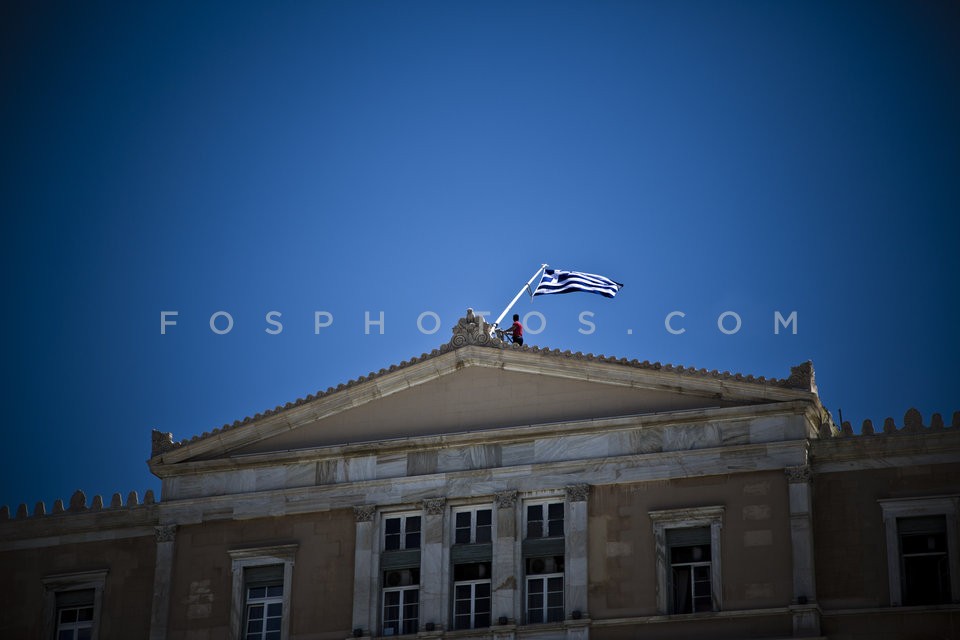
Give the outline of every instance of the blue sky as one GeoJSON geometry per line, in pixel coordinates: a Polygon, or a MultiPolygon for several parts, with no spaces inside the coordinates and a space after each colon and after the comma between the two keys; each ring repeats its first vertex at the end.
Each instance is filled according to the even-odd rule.
{"type": "Polygon", "coordinates": [[[957,337],[960,174],[960,4],[947,2],[386,2],[50,4],[14,2],[0,8],[0,200],[6,297],[2,317],[5,422],[0,504],[52,502],[82,488],[88,495],[160,488],[146,468],[152,427],[187,438],[436,348],[468,306],[498,314],[540,263],[607,275],[627,285],[615,300],[577,294],[520,300],[516,312],[542,312],[548,324],[529,344],[782,378],[798,362],[813,359],[824,404],[857,426],[917,407],[926,417],[960,410],[960,342],[957,337]],[[773,334],[775,311],[798,314],[798,333],[773,334]],[[425,310],[438,313],[444,326],[434,336],[420,333],[415,322],[425,310]],[[222,309],[234,317],[234,329],[224,336],[210,332],[209,317],[222,309]],[[716,318],[727,310],[741,315],[742,329],[733,336],[719,332],[716,318]],[[682,336],[667,333],[663,317],[683,310],[682,336]],[[265,313],[282,312],[283,333],[268,336],[265,313]],[[331,312],[334,324],[314,335],[313,312],[331,312]],[[178,310],[177,325],[160,335],[160,311],[178,310]],[[578,333],[580,312],[593,311],[594,334],[578,333]],[[385,326],[364,334],[366,311],[385,326]]]}

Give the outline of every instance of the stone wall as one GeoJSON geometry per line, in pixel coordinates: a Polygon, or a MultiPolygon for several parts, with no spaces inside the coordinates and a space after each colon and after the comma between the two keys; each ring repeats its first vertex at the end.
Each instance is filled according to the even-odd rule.
{"type": "Polygon", "coordinates": [[[289,543],[298,545],[293,567],[291,595],[292,610],[290,639],[342,639],[350,636],[353,595],[355,518],[352,509],[295,516],[269,517],[240,521],[223,521],[181,526],[177,530],[168,640],[227,639],[229,634],[232,582],[230,550],[289,543]]]}
{"type": "Polygon", "coordinates": [[[655,510],[719,505],[724,507],[721,540],[721,562],[724,610],[789,606],[792,595],[792,573],[787,483],[783,471],[694,478],[636,484],[595,486],[591,497],[589,543],[590,592],[589,611],[593,619],[657,616],[654,540],[650,511],[655,510]]]}

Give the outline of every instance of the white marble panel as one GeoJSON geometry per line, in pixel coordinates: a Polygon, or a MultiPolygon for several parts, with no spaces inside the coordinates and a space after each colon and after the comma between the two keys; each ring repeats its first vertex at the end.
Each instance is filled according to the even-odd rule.
{"type": "Polygon", "coordinates": [[[663,446],[663,432],[659,429],[641,429],[643,428],[619,433],[618,436],[620,441],[619,446],[621,455],[653,453],[661,451],[663,446]]]}
{"type": "Polygon", "coordinates": [[[502,464],[505,466],[512,466],[528,464],[532,462],[534,454],[534,442],[524,442],[513,444],[504,444],[502,447],[502,464]]]}
{"type": "Polygon", "coordinates": [[[407,456],[404,452],[397,454],[389,454],[376,456],[376,476],[378,479],[402,477],[406,475],[407,469],[407,456]]]}
{"type": "Polygon", "coordinates": [[[749,427],[750,437],[750,443],[762,443],[786,440],[787,418],[780,416],[778,417],[759,417],[752,420],[749,427]]]}
{"type": "Polygon", "coordinates": [[[606,457],[610,455],[610,441],[616,437],[612,434],[598,434],[596,435],[575,435],[564,437],[545,438],[536,440],[534,444],[534,463],[538,463],[606,457]]]}
{"type": "Polygon", "coordinates": [[[353,482],[367,480],[373,480],[376,476],[376,456],[361,456],[363,457],[347,458],[345,464],[344,482],[353,482]]]}
{"type": "Polygon", "coordinates": [[[735,422],[725,422],[716,424],[720,431],[720,439],[723,446],[745,445],[751,443],[750,432],[750,425],[749,421],[737,421],[735,422]]]}
{"type": "Polygon", "coordinates": [[[285,466],[285,472],[286,478],[284,486],[288,488],[314,486],[316,478],[316,463],[299,463],[285,466]]]}
{"type": "Polygon", "coordinates": [[[694,425],[677,425],[664,428],[663,433],[663,451],[673,451],[697,449],[718,447],[721,441],[719,427],[714,423],[694,425]]]}

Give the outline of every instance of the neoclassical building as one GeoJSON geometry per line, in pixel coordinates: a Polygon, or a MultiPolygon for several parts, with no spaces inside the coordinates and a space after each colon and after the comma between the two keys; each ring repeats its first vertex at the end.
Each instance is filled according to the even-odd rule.
{"type": "Polygon", "coordinates": [[[13,639],[308,640],[387,637],[519,640],[733,639],[826,638],[956,638],[960,632],[960,413],[947,426],[938,414],[925,425],[916,410],[876,431],[868,422],[856,436],[847,424],[836,427],[819,400],[811,363],[800,364],[781,380],[505,344],[489,335],[489,326],[468,311],[448,343],[434,351],[242,421],[176,443],[171,434],[154,431],[149,469],[162,480],[161,499],[115,496],[109,505],[78,493],[67,504],[0,510],[0,637],[13,639]]]}

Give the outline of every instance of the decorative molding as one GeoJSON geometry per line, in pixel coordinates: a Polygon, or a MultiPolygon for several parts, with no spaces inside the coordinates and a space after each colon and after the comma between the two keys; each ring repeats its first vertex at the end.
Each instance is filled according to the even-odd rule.
{"type": "Polygon", "coordinates": [[[497,508],[502,509],[515,507],[518,499],[518,491],[516,490],[499,491],[495,493],[495,500],[497,508]]]}
{"type": "Polygon", "coordinates": [[[164,432],[154,429],[151,435],[151,458],[176,448],[176,446],[173,441],[173,434],[168,432],[164,432]]]}
{"type": "Polygon", "coordinates": [[[501,341],[492,337],[490,327],[481,316],[476,316],[472,309],[468,308],[465,317],[458,320],[452,331],[453,335],[449,343],[449,347],[456,348],[471,345],[498,347],[502,345],[501,341]]]}
{"type": "Polygon", "coordinates": [[[809,360],[791,368],[791,373],[785,384],[789,387],[817,393],[817,386],[815,380],[815,374],[812,361],[809,360]]]}
{"type": "Polygon", "coordinates": [[[176,524],[155,526],[155,538],[157,543],[170,542],[174,542],[176,533],[177,526],[176,524]]]}
{"type": "Polygon", "coordinates": [[[570,502],[578,502],[585,501],[588,499],[590,488],[590,484],[577,484],[573,485],[565,486],[567,500],[570,502]]]}
{"type": "Polygon", "coordinates": [[[372,522],[376,511],[376,505],[362,505],[360,506],[354,506],[354,513],[356,523],[365,522],[372,522]]]}
{"type": "Polygon", "coordinates": [[[436,497],[434,498],[427,498],[422,501],[423,509],[426,511],[427,515],[431,515],[435,516],[443,514],[446,502],[446,497],[436,497]]]}
{"type": "Polygon", "coordinates": [[[804,464],[804,465],[785,467],[784,471],[786,475],[788,483],[808,483],[811,479],[811,468],[809,464],[804,464]]]}

